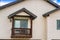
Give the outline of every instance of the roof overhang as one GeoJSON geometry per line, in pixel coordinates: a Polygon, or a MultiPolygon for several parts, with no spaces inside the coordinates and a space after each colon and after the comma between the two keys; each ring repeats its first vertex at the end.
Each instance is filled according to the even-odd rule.
{"type": "Polygon", "coordinates": [[[1,10],[10,6],[14,5],[23,1],[25,0],[16,0],[16,1],[9,3],[3,6],[0,6],[0,10],[1,10]]]}
{"type": "Polygon", "coordinates": [[[51,14],[59,10],[60,10],[60,8],[56,8],[56,9],[50,11],[44,14],[43,13],[43,17],[47,17],[51,14]]]}
{"type": "Polygon", "coordinates": [[[54,9],[44,14],[43,13],[43,17],[47,17],[51,14],[59,10],[60,10],[60,6],[53,2],[49,0],[44,0],[47,2],[51,4],[57,8],[55,9],[54,9]]]}
{"type": "Polygon", "coordinates": [[[37,16],[26,9],[24,8],[21,9],[9,15],[8,18],[10,19],[15,16],[15,15],[19,13],[24,12],[29,15],[31,15],[29,16],[33,19],[35,19],[37,16]]]}
{"type": "Polygon", "coordinates": [[[57,4],[50,0],[43,0],[49,3],[58,8],[60,8],[60,5],[57,4]]]}

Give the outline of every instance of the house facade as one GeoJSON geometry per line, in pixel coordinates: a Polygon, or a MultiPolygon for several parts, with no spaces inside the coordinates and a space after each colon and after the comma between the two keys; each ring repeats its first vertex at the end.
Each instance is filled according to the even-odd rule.
{"type": "Polygon", "coordinates": [[[19,1],[13,2],[6,5],[0,7],[0,39],[15,39],[13,38],[17,39],[16,38],[22,39],[20,38],[25,39],[23,38],[28,39],[33,39],[46,40],[60,40],[60,38],[59,33],[60,35],[59,24],[58,26],[59,22],[58,21],[60,20],[59,16],[60,18],[59,13],[60,15],[60,9],[58,5],[56,9],[56,6],[54,6],[50,4],[51,2],[47,0],[21,0],[19,1]],[[47,1],[49,2],[46,2],[47,1]]]}

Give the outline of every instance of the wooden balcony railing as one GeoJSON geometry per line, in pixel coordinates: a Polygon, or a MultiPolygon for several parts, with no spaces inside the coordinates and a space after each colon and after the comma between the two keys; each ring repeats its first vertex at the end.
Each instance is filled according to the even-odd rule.
{"type": "Polygon", "coordinates": [[[13,38],[15,36],[16,37],[20,37],[18,38],[23,37],[31,37],[31,31],[32,33],[31,29],[25,28],[13,28],[15,29],[11,29],[13,30],[12,34],[13,38]]]}

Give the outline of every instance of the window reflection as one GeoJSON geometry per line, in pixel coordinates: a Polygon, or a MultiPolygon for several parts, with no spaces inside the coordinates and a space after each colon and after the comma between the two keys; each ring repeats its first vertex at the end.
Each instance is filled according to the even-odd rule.
{"type": "Polygon", "coordinates": [[[17,28],[28,28],[28,19],[18,19],[20,20],[15,20],[14,23],[14,27],[17,28]]]}

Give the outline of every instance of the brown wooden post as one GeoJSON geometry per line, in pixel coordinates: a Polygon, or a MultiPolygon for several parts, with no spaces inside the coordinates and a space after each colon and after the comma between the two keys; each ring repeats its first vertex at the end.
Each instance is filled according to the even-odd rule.
{"type": "Polygon", "coordinates": [[[33,23],[32,22],[32,18],[30,18],[31,22],[31,38],[32,36],[32,27],[33,23]]]}

